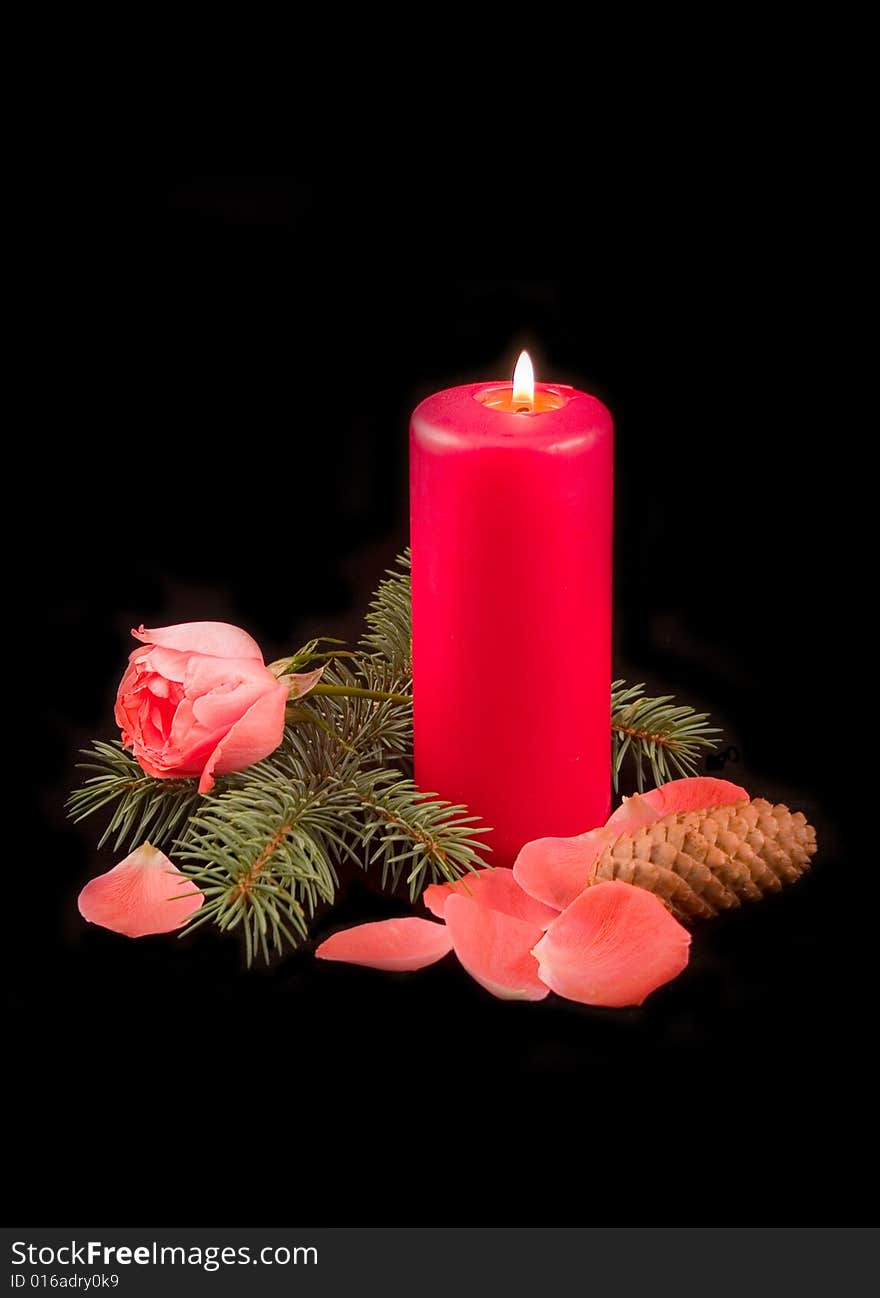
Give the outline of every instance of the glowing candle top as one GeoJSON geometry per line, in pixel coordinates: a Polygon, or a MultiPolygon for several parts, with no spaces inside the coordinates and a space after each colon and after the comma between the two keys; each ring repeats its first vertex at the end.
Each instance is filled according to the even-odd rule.
{"type": "Polygon", "coordinates": [[[512,384],[477,385],[473,392],[475,399],[492,409],[522,415],[535,415],[564,407],[575,390],[558,385],[536,384],[532,361],[527,351],[522,351],[515,366],[512,384]]]}

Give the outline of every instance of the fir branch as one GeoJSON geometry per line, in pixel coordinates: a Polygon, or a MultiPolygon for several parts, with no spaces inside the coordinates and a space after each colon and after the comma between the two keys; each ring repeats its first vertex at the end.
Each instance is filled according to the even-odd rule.
{"type": "Polygon", "coordinates": [[[708,724],[709,714],[695,712],[694,708],[674,704],[673,696],[645,697],[643,683],[629,686],[622,679],[612,683],[612,770],[615,792],[618,788],[620,770],[628,752],[635,764],[638,791],[644,791],[645,763],[649,765],[655,786],[679,776],[693,776],[698,770],[697,762],[702,751],[717,746],[717,739],[710,737],[721,733],[719,728],[708,724]]]}
{"type": "Polygon", "coordinates": [[[337,883],[334,861],[351,853],[340,825],[354,804],[351,793],[330,780],[315,791],[277,783],[262,783],[252,776],[238,787],[206,800],[205,808],[194,815],[176,849],[175,858],[207,899],[186,929],[212,921],[225,931],[242,928],[248,965],[259,950],[269,962],[270,946],[280,953],[286,942],[294,946],[307,935],[307,922],[321,901],[333,902],[337,883]]]}
{"type": "Polygon", "coordinates": [[[98,844],[99,848],[115,835],[114,849],[118,850],[126,844],[133,847],[149,839],[155,847],[171,841],[187,820],[199,799],[195,780],[187,779],[158,780],[145,774],[135,759],[123,750],[120,742],[106,743],[95,739],[91,750],[81,750],[88,761],[78,764],[78,769],[95,772],[70,794],[67,803],[68,815],[76,824],[106,807],[113,807],[113,813],[98,844]]]}
{"type": "Polygon", "coordinates": [[[341,750],[337,739],[320,730],[297,727],[287,728],[282,745],[274,754],[230,779],[259,799],[265,790],[294,785],[310,795],[326,796],[337,817],[338,844],[344,844],[345,854],[365,868],[381,862],[384,882],[394,887],[401,881],[404,858],[417,854],[421,860],[417,871],[415,862],[406,877],[412,896],[418,896],[423,882],[455,879],[484,863],[478,854],[490,851],[477,836],[489,832],[467,809],[441,800],[421,790],[396,767],[366,764],[362,752],[341,750]],[[400,862],[391,862],[390,856],[399,856],[400,862]]]}
{"type": "Polygon", "coordinates": [[[322,682],[341,693],[321,693],[313,691],[299,702],[319,718],[325,731],[336,736],[341,746],[359,754],[364,763],[378,764],[392,756],[404,757],[412,751],[412,714],[411,681],[380,656],[363,656],[353,663],[334,662],[325,672],[322,682]],[[354,689],[366,691],[366,695],[353,693],[354,689]],[[393,697],[374,699],[371,694],[393,697]]]}
{"type": "Polygon", "coordinates": [[[255,786],[293,785],[307,792],[316,793],[329,783],[340,785],[348,782],[361,764],[363,756],[350,746],[343,747],[338,734],[299,725],[286,727],[281,745],[268,757],[229,778],[239,788],[255,786]]]}
{"type": "Polygon", "coordinates": [[[412,667],[411,597],[411,554],[408,547],[396,560],[397,568],[389,570],[377,589],[365,617],[369,629],[362,639],[361,645],[369,653],[378,655],[391,665],[401,676],[411,677],[412,667]]]}
{"type": "Polygon", "coordinates": [[[395,771],[381,770],[360,774],[352,783],[352,792],[360,804],[362,815],[356,829],[357,838],[367,849],[367,865],[381,864],[383,886],[396,888],[405,874],[411,900],[415,902],[428,882],[452,881],[485,865],[482,855],[490,851],[478,836],[489,832],[477,816],[467,814],[467,808],[448,803],[418,789],[412,780],[400,777],[395,771]]]}
{"type": "Polygon", "coordinates": [[[484,865],[478,818],[418,790],[412,781],[391,768],[363,769],[357,753],[343,752],[325,731],[288,729],[277,753],[232,778],[236,786],[211,799],[193,816],[174,853],[182,868],[207,897],[188,928],[212,921],[224,930],[243,929],[248,964],[259,950],[268,961],[270,946],[280,952],[285,942],[294,945],[307,934],[307,921],[321,902],[333,902],[337,883],[335,862],[349,858],[364,868],[381,865],[383,886],[396,887],[405,876],[413,901],[428,881],[453,880],[484,865]]]}

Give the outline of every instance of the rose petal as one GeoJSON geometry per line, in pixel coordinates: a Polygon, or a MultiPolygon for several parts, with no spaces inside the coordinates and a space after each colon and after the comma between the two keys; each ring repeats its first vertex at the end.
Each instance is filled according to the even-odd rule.
{"type": "Polygon", "coordinates": [[[180,682],[184,679],[190,655],[184,651],[158,646],[149,645],[135,651],[130,658],[130,668],[134,668],[139,678],[143,676],[151,685],[158,676],[168,680],[180,682]]]}
{"type": "Polygon", "coordinates": [[[423,900],[427,908],[440,919],[444,918],[446,902],[451,895],[467,896],[483,906],[544,928],[558,915],[557,910],[537,900],[524,891],[515,880],[513,870],[500,867],[466,874],[456,882],[430,885],[423,893],[423,900]]]}
{"type": "Polygon", "coordinates": [[[118,688],[114,711],[116,723],[123,732],[123,743],[127,744],[126,735],[132,731],[132,718],[129,708],[131,702],[130,695],[135,686],[137,675],[134,666],[130,665],[126,670],[118,688]]]}
{"type": "Polygon", "coordinates": [[[253,659],[220,659],[193,654],[189,658],[183,686],[187,698],[191,699],[193,720],[208,731],[226,730],[239,719],[262,695],[273,692],[277,687],[277,680],[261,663],[253,659]]]}
{"type": "Polygon", "coordinates": [[[262,663],[262,651],[254,639],[241,628],[222,622],[193,622],[149,629],[142,625],[130,633],[143,643],[162,646],[170,649],[200,653],[218,657],[241,658],[258,658],[262,663]]]}
{"type": "Polygon", "coordinates": [[[452,950],[452,939],[446,926],[414,917],[407,917],[363,924],[335,934],[323,942],[316,951],[317,958],[351,963],[389,971],[410,971],[420,969],[436,962],[452,950]]]}
{"type": "Polygon", "coordinates": [[[209,792],[214,786],[214,776],[244,769],[267,756],[277,748],[283,737],[287,688],[279,681],[268,694],[263,695],[229,731],[209,756],[202,772],[198,788],[199,793],[209,792]]]}
{"type": "Polygon", "coordinates": [[[205,897],[183,873],[159,850],[146,842],[112,869],[88,882],[79,894],[78,905],[81,914],[86,920],[130,937],[169,932],[179,928],[191,914],[202,906],[205,897]]]}
{"type": "Polygon", "coordinates": [[[747,790],[728,781],[709,777],[690,777],[671,781],[644,794],[626,798],[608,820],[607,827],[615,829],[617,835],[633,832],[644,825],[651,824],[669,814],[717,806],[727,805],[750,800],[747,790]]]}
{"type": "Polygon", "coordinates": [[[548,994],[548,987],[538,978],[538,964],[530,950],[543,935],[541,927],[488,908],[463,895],[455,894],[446,899],[445,918],[456,955],[468,973],[494,996],[504,999],[541,1000],[548,994]]]}
{"type": "Polygon", "coordinates": [[[534,948],[542,981],[560,996],[590,1005],[616,1007],[640,1005],[651,992],[679,974],[688,963],[690,936],[653,893],[626,883],[615,881],[602,883],[586,889],[549,928],[534,948]]]}
{"type": "Polygon", "coordinates": [[[610,816],[605,828],[614,830],[617,836],[627,833],[634,833],[641,827],[653,824],[662,817],[646,796],[636,793],[629,797],[624,797],[620,805],[610,816]]]}
{"type": "Polygon", "coordinates": [[[749,800],[748,792],[730,782],[707,777],[693,777],[670,782],[645,794],[625,798],[604,826],[571,838],[545,838],[532,841],[522,848],[513,867],[515,880],[529,895],[559,910],[564,910],[587,885],[591,870],[606,845],[625,833],[631,833],[672,813],[710,806],[719,806],[749,800]]]}
{"type": "Polygon", "coordinates": [[[541,838],[526,844],[520,851],[514,864],[513,875],[518,885],[531,896],[558,911],[563,911],[587,885],[591,869],[609,839],[615,836],[602,827],[578,836],[567,838],[541,838]]]}

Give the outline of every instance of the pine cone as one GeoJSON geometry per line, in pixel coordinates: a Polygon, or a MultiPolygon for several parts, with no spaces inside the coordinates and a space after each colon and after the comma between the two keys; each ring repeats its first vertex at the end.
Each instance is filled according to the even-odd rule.
{"type": "Polygon", "coordinates": [[[604,848],[591,872],[590,885],[614,878],[653,891],[680,920],[688,922],[717,915],[722,910],[738,907],[743,900],[756,899],[800,878],[816,849],[816,833],[802,813],[758,799],[727,805],[669,814],[656,822],[615,838],[604,848]]]}

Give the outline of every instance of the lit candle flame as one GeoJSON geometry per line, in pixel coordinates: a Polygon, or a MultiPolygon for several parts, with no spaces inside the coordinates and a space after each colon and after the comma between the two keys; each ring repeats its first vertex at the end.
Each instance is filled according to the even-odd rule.
{"type": "Polygon", "coordinates": [[[519,404],[527,406],[530,410],[534,404],[534,370],[528,352],[524,350],[520,355],[515,367],[513,378],[512,402],[515,406],[519,404]]]}

